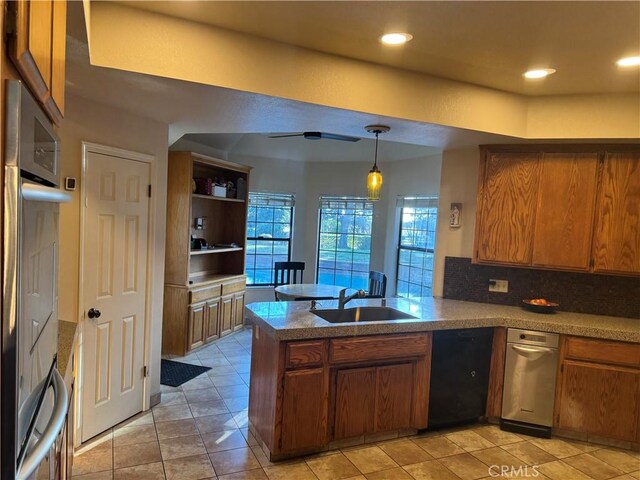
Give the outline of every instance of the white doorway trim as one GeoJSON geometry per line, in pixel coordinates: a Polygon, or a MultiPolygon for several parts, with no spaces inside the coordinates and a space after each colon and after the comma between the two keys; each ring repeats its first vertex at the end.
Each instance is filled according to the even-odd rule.
{"type": "MultiPolygon", "coordinates": [[[[88,154],[93,153],[100,154],[128,160],[143,162],[150,165],[150,175],[149,180],[152,191],[156,190],[156,157],[152,155],[94,143],[82,141],[82,171],[80,185],[80,225],[79,234],[80,238],[79,251],[78,318],[79,325],[78,332],[78,367],[75,392],[76,422],[74,426],[76,443],[76,447],[80,445],[81,435],[83,380],[83,357],[84,353],[83,344],[83,330],[85,319],[84,293],[83,289],[84,279],[84,237],[85,217],[87,193],[85,189],[88,154]]],[[[151,313],[151,307],[154,301],[153,290],[154,292],[153,265],[157,260],[155,250],[151,247],[156,244],[156,240],[154,216],[156,211],[156,195],[152,194],[149,200],[148,222],[146,280],[144,336],[144,350],[143,357],[145,366],[149,367],[151,347],[150,343],[151,313]]],[[[150,378],[147,374],[143,380],[142,398],[143,411],[150,409],[150,378]]]]}

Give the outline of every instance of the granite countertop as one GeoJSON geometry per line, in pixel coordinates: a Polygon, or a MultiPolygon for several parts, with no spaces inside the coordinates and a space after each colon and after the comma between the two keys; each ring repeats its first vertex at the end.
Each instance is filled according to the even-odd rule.
{"type": "MultiPolygon", "coordinates": [[[[580,336],[640,343],[640,319],[562,312],[551,314],[538,314],[516,307],[444,299],[424,298],[413,300],[397,298],[389,298],[386,305],[417,317],[416,319],[332,324],[309,312],[310,302],[276,302],[254,303],[247,305],[246,312],[250,319],[278,339],[285,340],[412,332],[453,329],[503,326],[580,336]]],[[[381,299],[365,299],[350,301],[345,308],[360,306],[381,306],[381,299]]],[[[337,308],[337,300],[319,302],[319,309],[337,308]]]]}
{"type": "Polygon", "coordinates": [[[60,374],[65,377],[69,360],[73,352],[73,349],[78,323],[60,320],[58,322],[58,362],[57,367],[60,374]]]}

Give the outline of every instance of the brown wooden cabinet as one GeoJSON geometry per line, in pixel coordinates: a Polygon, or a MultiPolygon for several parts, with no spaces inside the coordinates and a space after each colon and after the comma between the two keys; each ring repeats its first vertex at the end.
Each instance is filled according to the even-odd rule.
{"type": "Polygon", "coordinates": [[[9,17],[13,26],[9,31],[10,35],[9,50],[12,59],[31,91],[53,121],[58,124],[62,119],[64,110],[66,27],[66,0],[26,0],[22,1],[7,2],[9,6],[9,17]]]}
{"type": "Polygon", "coordinates": [[[336,377],[336,394],[334,406],[335,417],[334,434],[334,439],[341,439],[374,433],[376,368],[369,368],[355,368],[339,370],[336,377]]]}
{"type": "Polygon", "coordinates": [[[480,263],[537,268],[624,274],[640,274],[640,213],[637,207],[640,202],[640,147],[633,145],[509,145],[505,146],[485,146],[481,148],[481,163],[478,191],[474,261],[480,263]]]}
{"type": "Polygon", "coordinates": [[[307,450],[320,447],[326,442],[328,403],[328,389],[325,371],[321,368],[293,371],[284,373],[284,383],[282,429],[282,450],[291,452],[299,450],[307,450]]]}
{"type": "Polygon", "coordinates": [[[561,353],[559,373],[556,390],[555,415],[554,427],[612,439],[634,442],[639,442],[638,419],[640,413],[640,345],[564,336],[561,340],[561,353]]]}
{"type": "Polygon", "coordinates": [[[381,366],[376,369],[375,420],[374,431],[379,432],[404,429],[411,427],[412,413],[411,409],[413,396],[413,365],[409,363],[395,365],[381,366]]]}
{"type": "Polygon", "coordinates": [[[245,270],[245,251],[248,196],[249,167],[188,152],[171,151],[169,156],[167,202],[167,226],[165,268],[165,292],[163,318],[163,354],[182,355],[215,339],[242,328],[244,316],[245,270]],[[232,197],[208,195],[197,189],[215,182],[230,182],[236,187],[243,185],[232,197]],[[203,306],[202,318],[195,317],[196,324],[192,325],[192,310],[195,305],[203,306]],[[196,237],[206,242],[207,248],[192,248],[191,237],[196,237]],[[192,332],[194,328],[202,333],[192,332]],[[203,329],[199,330],[201,320],[203,329]]]}
{"type": "Polygon", "coordinates": [[[205,309],[207,303],[200,303],[189,306],[189,315],[188,328],[189,330],[188,337],[189,350],[202,346],[204,342],[205,309]]]}
{"type": "Polygon", "coordinates": [[[596,216],[596,226],[594,238],[594,270],[598,272],[611,273],[640,273],[640,151],[616,153],[607,152],[604,159],[603,169],[596,216]]]}

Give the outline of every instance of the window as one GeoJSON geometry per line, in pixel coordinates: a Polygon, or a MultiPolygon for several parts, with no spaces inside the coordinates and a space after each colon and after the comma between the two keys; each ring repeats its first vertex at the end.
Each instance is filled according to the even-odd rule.
{"type": "Polygon", "coordinates": [[[400,230],[398,250],[396,289],[396,295],[409,298],[432,296],[432,283],[437,213],[437,197],[407,197],[398,200],[398,206],[400,210],[400,230]]]}
{"type": "Polygon", "coordinates": [[[321,284],[327,284],[360,289],[367,289],[370,260],[373,208],[373,203],[364,198],[350,197],[331,197],[323,196],[320,200],[319,224],[318,259],[316,281],[321,284]]]}
{"type": "Polygon", "coordinates": [[[246,263],[247,285],[260,286],[274,285],[274,261],[290,261],[294,202],[293,195],[285,194],[263,193],[249,192],[249,198],[246,255],[246,263]]]}

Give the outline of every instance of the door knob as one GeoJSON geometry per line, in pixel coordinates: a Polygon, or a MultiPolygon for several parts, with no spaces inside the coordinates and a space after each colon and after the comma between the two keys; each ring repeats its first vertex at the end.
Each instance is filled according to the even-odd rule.
{"type": "Polygon", "coordinates": [[[101,316],[101,312],[97,309],[91,308],[90,310],[89,308],[88,315],[89,319],[96,319],[100,317],[101,316]]]}

